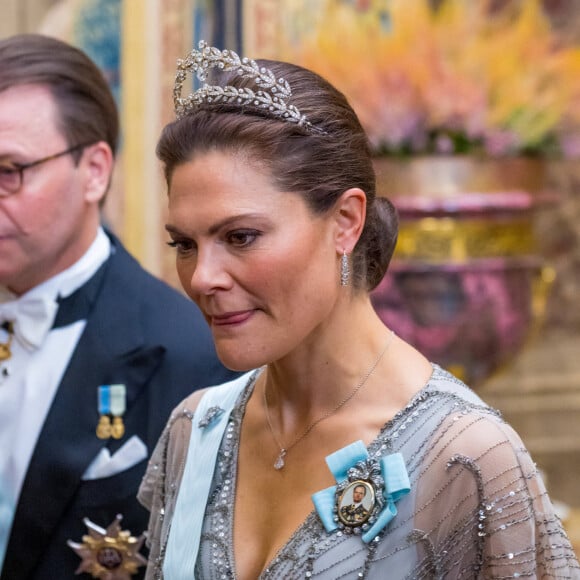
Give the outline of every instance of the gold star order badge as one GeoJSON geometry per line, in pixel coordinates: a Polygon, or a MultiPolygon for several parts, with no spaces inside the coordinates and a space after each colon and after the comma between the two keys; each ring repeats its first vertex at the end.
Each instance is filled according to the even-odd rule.
{"type": "Polygon", "coordinates": [[[116,519],[105,530],[87,518],[83,519],[89,533],[82,538],[82,544],[70,540],[66,543],[83,559],[75,573],[80,574],[84,572],[89,573],[94,578],[105,580],[130,580],[131,576],[137,573],[139,567],[146,565],[147,561],[139,552],[145,540],[145,532],[138,538],[132,536],[130,531],[121,529],[120,523],[122,519],[122,515],[117,515],[116,519]]]}

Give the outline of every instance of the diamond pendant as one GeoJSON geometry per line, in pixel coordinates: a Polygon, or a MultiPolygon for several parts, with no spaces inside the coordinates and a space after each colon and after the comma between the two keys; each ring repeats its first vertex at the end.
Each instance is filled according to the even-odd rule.
{"type": "Polygon", "coordinates": [[[282,449],[281,448],[280,453],[275,462],[273,466],[275,470],[281,470],[285,465],[285,463],[284,458],[287,452],[286,449],[282,449]]]}

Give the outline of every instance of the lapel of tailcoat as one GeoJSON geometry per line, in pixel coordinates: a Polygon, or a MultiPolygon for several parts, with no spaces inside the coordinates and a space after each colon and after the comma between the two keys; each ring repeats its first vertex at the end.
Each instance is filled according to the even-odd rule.
{"type": "Polygon", "coordinates": [[[51,531],[56,527],[80,485],[82,474],[104,445],[110,447],[111,454],[133,434],[128,432],[120,441],[97,439],[95,431],[98,420],[97,403],[97,387],[101,384],[124,382],[127,388],[127,408],[124,419],[130,418],[133,405],[142,388],[163,358],[164,347],[153,344],[145,345],[140,318],[140,287],[135,277],[139,275],[135,261],[118,245],[109,260],[108,268],[99,294],[92,297],[93,305],[84,331],[66,370],[38,439],[26,476],[17,507],[6,556],[2,578],[25,578],[34,568],[50,539],[51,531]]]}

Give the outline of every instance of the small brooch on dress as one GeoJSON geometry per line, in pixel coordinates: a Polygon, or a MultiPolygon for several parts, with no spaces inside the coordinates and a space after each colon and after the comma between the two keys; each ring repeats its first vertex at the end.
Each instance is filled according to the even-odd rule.
{"type": "Polygon", "coordinates": [[[218,406],[211,406],[207,411],[202,419],[198,423],[198,427],[203,430],[213,423],[224,413],[224,409],[218,406]]]}
{"type": "Polygon", "coordinates": [[[362,540],[367,543],[373,540],[397,514],[395,503],[410,491],[410,482],[403,458],[400,453],[386,455],[377,459],[371,459],[362,441],[357,441],[326,457],[328,465],[338,484],[313,494],[312,498],[316,509],[327,532],[331,532],[340,529],[347,533],[361,534],[362,540]]]}

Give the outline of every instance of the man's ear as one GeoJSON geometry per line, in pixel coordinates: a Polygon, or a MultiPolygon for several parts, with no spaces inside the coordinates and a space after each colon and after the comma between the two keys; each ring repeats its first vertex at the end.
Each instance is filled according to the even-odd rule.
{"type": "Polygon", "coordinates": [[[114,158],[110,147],[105,141],[100,141],[85,148],[81,162],[85,176],[85,201],[92,203],[99,203],[105,195],[109,186],[114,165],[114,158]]]}
{"type": "Polygon", "coordinates": [[[364,227],[366,215],[366,206],[367,202],[365,193],[359,188],[352,188],[343,192],[336,204],[334,217],[336,225],[336,232],[335,236],[336,250],[339,255],[345,252],[349,254],[352,252],[362,233],[364,227]]]}

